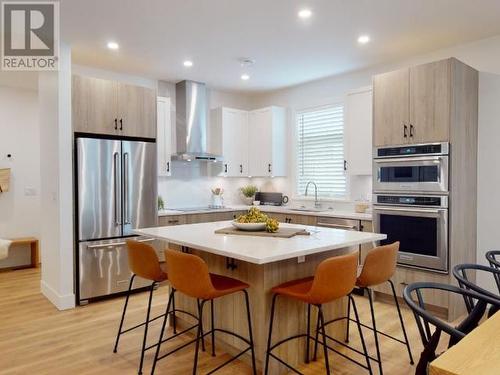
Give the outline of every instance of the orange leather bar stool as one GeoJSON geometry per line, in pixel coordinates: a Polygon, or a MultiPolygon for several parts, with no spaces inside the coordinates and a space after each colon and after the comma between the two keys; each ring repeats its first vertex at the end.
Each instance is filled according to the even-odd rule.
{"type": "MultiPolygon", "coordinates": [[[[372,322],[372,326],[361,324],[363,326],[373,331],[375,340],[377,356],[374,360],[378,362],[380,374],[383,374],[379,343],[379,334],[401,343],[405,345],[408,352],[410,363],[414,364],[412,355],[406,331],[399,304],[396,294],[394,285],[391,279],[395,271],[400,243],[396,242],[391,244],[374,248],[367,255],[360,274],[356,281],[356,286],[361,289],[367,291],[371,314],[372,322]],[[404,338],[404,340],[397,338],[377,330],[373,301],[372,291],[371,287],[381,284],[386,282],[390,284],[397,310],[404,338]]],[[[346,337],[346,342],[349,342],[349,324],[347,324],[346,337]]],[[[348,306],[348,318],[350,322],[350,303],[348,306]]]]}
{"type": "Polygon", "coordinates": [[[317,350],[318,334],[321,330],[325,361],[326,373],[330,375],[330,369],[328,355],[328,350],[333,351],[354,362],[372,373],[367,351],[355,303],[351,293],[355,286],[357,271],[358,253],[354,253],[347,255],[329,258],[319,264],[313,277],[291,281],[272,288],[273,295],[264,374],[268,374],[270,356],[296,373],[301,374],[299,371],[272,353],[273,350],[284,343],[297,338],[306,337],[306,355],[305,362],[309,364],[310,356],[310,340],[315,342],[315,360],[317,350]],[[325,322],[322,305],[339,299],[347,296],[353,307],[358,324],[358,328],[363,348],[366,361],[366,365],[349,357],[328,345],[327,338],[334,339],[326,335],[325,322]],[[307,332],[283,339],[271,345],[276,302],[278,296],[294,299],[306,303],[308,308],[307,317],[307,332]],[[318,311],[316,339],[312,338],[310,330],[311,318],[311,306],[316,306],[318,311]]]}
{"type": "MultiPolygon", "coordinates": [[[[157,344],[146,347],[147,338],[149,323],[158,319],[164,316],[164,314],[151,319],[150,316],[152,299],[154,290],[158,284],[168,280],[168,276],[162,269],[156,252],[152,246],[143,242],[132,240],[127,240],[128,260],[129,267],[132,272],[119,327],[113,352],[116,353],[118,348],[120,337],[123,334],[138,328],[144,326],[144,333],[138,374],[142,374],[145,351],[155,347],[157,344]],[[152,282],[149,288],[149,297],[146,318],[145,322],[124,330],[123,327],[127,308],[134,281],[137,276],[152,282]]],[[[167,341],[178,336],[197,326],[193,326],[177,334],[175,318],[175,313],[180,312],[190,315],[197,320],[198,317],[187,312],[175,309],[175,303],[173,302],[173,308],[171,312],[174,329],[174,335],[163,341],[167,341]]]]}
{"type": "Polygon", "coordinates": [[[193,375],[197,373],[198,356],[200,341],[203,343],[205,335],[211,335],[212,355],[215,356],[215,331],[231,335],[247,343],[248,347],[232,358],[212,370],[207,374],[212,374],[250,350],[251,352],[253,375],[257,374],[256,369],[250,309],[248,291],[249,285],[239,280],[220,275],[209,273],[208,267],[204,260],[195,255],[169,250],[165,251],[169,280],[173,289],[168,304],[155,356],[151,374],[153,374],[158,360],[167,356],[181,348],[186,346],[186,344],[159,357],[160,349],[166,323],[166,318],[169,312],[175,293],[179,292],[201,301],[198,305],[198,330],[196,339],[187,344],[196,342],[193,370],[193,375]],[[248,339],[233,332],[214,327],[214,299],[241,292],[245,297],[249,335],[248,339]],[[211,330],[203,334],[202,318],[204,306],[209,301],[211,306],[211,330]]]}

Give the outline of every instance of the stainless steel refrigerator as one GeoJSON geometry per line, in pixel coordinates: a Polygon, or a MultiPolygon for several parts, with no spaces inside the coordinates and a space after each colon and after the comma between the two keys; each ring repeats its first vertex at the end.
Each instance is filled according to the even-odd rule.
{"type": "MultiPolygon", "coordinates": [[[[152,141],[136,141],[92,138],[82,137],[76,139],[76,164],[77,226],[77,301],[80,305],[91,299],[121,292],[127,290],[131,273],[128,267],[125,238],[133,236],[133,229],[157,225],[157,186],[156,143],[152,141]]],[[[149,283],[136,277],[133,288],[141,288],[149,283]]],[[[141,238],[142,241],[153,241],[141,238]]]]}

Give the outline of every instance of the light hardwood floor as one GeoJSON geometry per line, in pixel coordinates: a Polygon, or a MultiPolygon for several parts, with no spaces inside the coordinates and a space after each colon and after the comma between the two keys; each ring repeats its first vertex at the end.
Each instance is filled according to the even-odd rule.
{"type": "MultiPolygon", "coordinates": [[[[71,310],[59,312],[40,294],[40,271],[35,269],[0,273],[0,374],[52,374],[136,374],[142,334],[140,329],[122,336],[118,354],[113,354],[112,349],[123,303],[122,298],[98,302],[71,310]]],[[[381,345],[385,375],[414,374],[414,366],[410,366],[405,346],[382,337],[381,345]]],[[[192,347],[188,347],[177,354],[160,362],[156,374],[189,374],[191,370],[193,351],[192,347]]],[[[394,306],[376,302],[377,321],[381,329],[400,336],[399,323],[394,306]]],[[[144,319],[147,295],[143,293],[131,298],[127,323],[132,324],[144,319]]],[[[335,354],[331,354],[330,359],[334,374],[362,374],[367,372],[335,354]]],[[[404,315],[412,346],[414,357],[418,359],[422,348],[415,323],[409,310],[404,309],[404,315]]],[[[199,373],[203,374],[230,357],[219,352],[216,359],[205,353],[201,355],[199,373]]],[[[153,314],[159,314],[164,310],[168,289],[161,287],[155,292],[153,314]]],[[[249,367],[240,361],[222,370],[219,374],[251,374],[249,367]]],[[[324,366],[322,360],[302,368],[305,374],[324,374],[324,366]]],[[[363,322],[369,322],[369,312],[367,299],[356,297],[363,322]]],[[[158,320],[152,326],[151,344],[157,339],[160,324],[158,320]]],[[[146,356],[144,374],[149,373],[153,354],[151,350],[146,356]]],[[[370,332],[366,330],[370,350],[375,356],[375,348],[370,332]]],[[[352,344],[356,344],[357,329],[352,325],[352,344]]]]}

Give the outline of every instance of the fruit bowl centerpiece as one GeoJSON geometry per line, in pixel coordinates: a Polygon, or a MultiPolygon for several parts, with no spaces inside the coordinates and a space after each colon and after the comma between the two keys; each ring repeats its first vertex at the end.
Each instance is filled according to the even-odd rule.
{"type": "Polygon", "coordinates": [[[263,213],[256,207],[251,207],[247,213],[238,217],[237,219],[232,222],[233,226],[240,230],[251,231],[261,231],[265,230],[271,233],[277,232],[279,228],[279,224],[277,220],[270,217],[263,213]]]}

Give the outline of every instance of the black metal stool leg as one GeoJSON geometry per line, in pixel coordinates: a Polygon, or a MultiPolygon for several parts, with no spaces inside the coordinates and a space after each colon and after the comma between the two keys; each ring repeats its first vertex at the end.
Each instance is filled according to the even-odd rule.
{"type": "MultiPolygon", "coordinates": [[[[199,322],[201,329],[201,340],[202,351],[204,352],[206,351],[205,344],[204,336],[203,321],[203,315],[199,316],[199,322]]],[[[197,301],[198,308],[200,308],[200,301],[198,298],[197,301]]]]}
{"type": "Polygon", "coordinates": [[[330,370],[328,354],[327,339],[326,334],[325,323],[323,314],[322,307],[321,305],[318,305],[319,315],[320,322],[323,340],[323,347],[325,359],[325,363],[326,371],[327,375],[330,375],[330,370]]]}
{"type": "Polygon", "coordinates": [[[145,324],[143,342],[141,352],[140,362],[139,367],[138,374],[142,374],[142,370],[144,359],[145,350],[147,342],[147,337],[149,324],[151,308],[152,300],[154,289],[156,283],[154,282],[151,284],[150,291],[146,319],[145,324]]]}
{"type": "Polygon", "coordinates": [[[177,323],[175,311],[176,311],[175,296],[172,301],[172,307],[171,320],[174,334],[177,334],[177,323]]]}
{"type": "Polygon", "coordinates": [[[309,303],[307,306],[307,327],[306,346],[306,352],[305,363],[308,364],[309,364],[310,360],[310,344],[311,336],[310,332],[311,316],[311,306],[309,303]]]}
{"type": "Polygon", "coordinates": [[[314,350],[313,361],[316,361],[317,359],[317,354],[319,337],[320,325],[320,320],[319,309],[318,311],[316,328],[315,339],[314,350]]]}
{"type": "Polygon", "coordinates": [[[393,283],[392,280],[388,280],[389,284],[390,283],[394,299],[397,309],[400,322],[404,337],[405,342],[407,349],[410,361],[410,364],[414,365],[414,362],[409,343],[403,319],[398,300],[396,294],[395,288],[393,283]]]}
{"type": "Polygon", "coordinates": [[[349,343],[349,337],[350,323],[350,319],[351,301],[349,297],[348,299],[348,303],[347,316],[347,320],[346,331],[345,340],[343,340],[347,343],[349,343]]]}
{"type": "Polygon", "coordinates": [[[268,339],[266,355],[264,373],[264,375],[268,375],[269,365],[269,361],[271,344],[273,325],[275,311],[275,307],[276,301],[278,294],[273,295],[271,310],[270,323],[268,335],[268,339]]]}
{"type": "Polygon", "coordinates": [[[251,347],[252,366],[253,374],[253,375],[257,375],[256,363],[255,356],[254,344],[252,327],[251,320],[251,313],[249,299],[248,292],[245,290],[243,290],[245,297],[248,325],[249,335],[249,339],[251,347]]]}
{"type": "Polygon", "coordinates": [[[371,288],[367,288],[366,287],[369,300],[373,329],[376,347],[377,356],[379,368],[380,375],[382,375],[383,374],[382,363],[379,344],[378,335],[374,310],[372,292],[371,288]]]}
{"type": "Polygon", "coordinates": [[[199,320],[196,340],[195,353],[193,371],[193,375],[196,375],[197,371],[198,361],[199,352],[200,340],[201,339],[203,343],[202,329],[202,325],[203,309],[205,301],[204,300],[200,303],[198,299],[198,320],[199,320]]]}
{"type": "Polygon", "coordinates": [[[129,286],[126,297],[123,310],[119,327],[117,335],[113,352],[116,353],[117,351],[122,330],[128,304],[130,295],[130,292],[132,288],[134,279],[135,279],[135,274],[133,274],[130,280],[129,285],[129,286]]]}
{"type": "Polygon", "coordinates": [[[216,357],[215,348],[215,336],[214,309],[214,303],[213,298],[210,302],[211,316],[211,338],[212,352],[212,356],[216,357]]]}
{"type": "Polygon", "coordinates": [[[369,356],[364,338],[360,321],[356,305],[353,297],[350,294],[349,298],[352,304],[353,309],[361,341],[364,354],[369,372],[370,375],[372,374],[372,371],[371,364],[369,356]]]}
{"type": "Polygon", "coordinates": [[[152,368],[151,373],[151,375],[154,375],[154,373],[158,359],[161,345],[163,338],[167,320],[168,318],[170,308],[173,303],[172,304],[175,294],[175,289],[172,288],[171,291],[168,301],[167,306],[160,333],[158,344],[156,348],[156,350],[152,368]]]}

